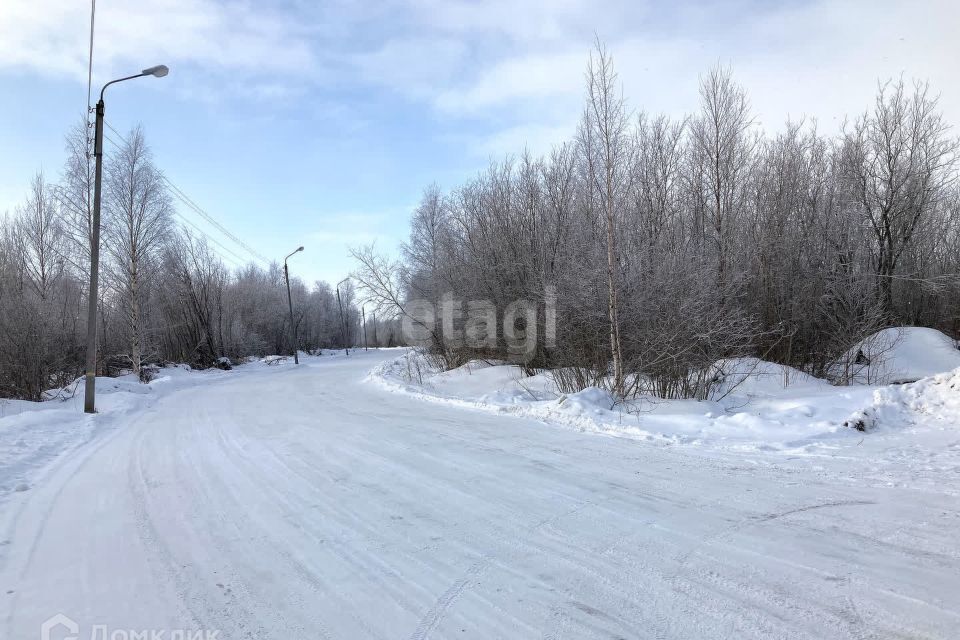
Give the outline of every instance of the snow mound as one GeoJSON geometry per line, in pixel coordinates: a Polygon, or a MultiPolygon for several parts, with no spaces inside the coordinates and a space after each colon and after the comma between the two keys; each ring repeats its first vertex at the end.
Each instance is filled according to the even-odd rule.
{"type": "Polygon", "coordinates": [[[831,376],[841,381],[859,384],[897,384],[916,381],[922,378],[954,370],[960,366],[960,351],[956,341],[938,330],[920,327],[896,327],[879,331],[854,346],[831,367],[831,376]]]}
{"type": "Polygon", "coordinates": [[[721,379],[712,393],[713,397],[725,396],[733,392],[753,396],[768,396],[782,393],[785,389],[804,390],[824,389],[830,386],[828,382],[791,367],[750,357],[722,359],[713,364],[713,370],[721,379]]]}
{"type": "Polygon", "coordinates": [[[475,403],[506,404],[516,404],[532,400],[555,399],[561,395],[556,392],[552,378],[547,373],[528,377],[519,366],[496,361],[474,360],[454,369],[443,371],[439,370],[420,354],[414,351],[408,351],[402,355],[377,367],[371,375],[372,378],[385,379],[412,392],[425,392],[431,395],[454,398],[475,403]]]}
{"type": "Polygon", "coordinates": [[[897,386],[888,386],[877,389],[873,392],[872,401],[867,407],[852,414],[845,422],[845,426],[862,431],[869,431],[879,428],[900,428],[934,420],[960,428],[960,367],[954,371],[924,378],[916,382],[897,386]]]}
{"type": "Polygon", "coordinates": [[[521,369],[517,366],[495,361],[484,361],[474,360],[460,367],[431,376],[430,383],[433,389],[441,393],[453,393],[471,399],[483,399],[492,392],[500,400],[510,403],[524,397],[528,399],[543,399],[535,397],[537,391],[544,392],[549,385],[546,380],[536,380],[536,392],[531,388],[532,395],[528,395],[525,389],[518,386],[521,381],[530,388],[521,369]]]}

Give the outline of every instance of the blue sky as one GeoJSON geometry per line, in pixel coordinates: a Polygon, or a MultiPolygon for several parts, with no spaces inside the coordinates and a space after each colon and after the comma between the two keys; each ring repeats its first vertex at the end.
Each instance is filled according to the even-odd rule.
{"type": "MultiPolygon", "coordinates": [[[[169,178],[214,217],[266,257],[280,258],[301,243],[308,247],[295,266],[306,279],[340,280],[352,268],[346,248],[371,241],[390,251],[406,238],[409,214],[426,185],[455,186],[484,168],[490,158],[524,151],[543,152],[572,134],[581,107],[583,72],[592,40],[598,34],[611,50],[632,108],[680,116],[695,109],[698,74],[718,62],[732,65],[737,79],[746,86],[761,126],[774,130],[788,117],[816,117],[824,131],[840,130],[840,117],[868,108],[878,79],[897,75],[931,81],[949,122],[960,125],[960,85],[957,81],[959,4],[951,0],[779,2],[747,0],[676,3],[659,0],[490,0],[333,1],[98,0],[94,85],[160,62],[172,68],[167,79],[144,78],[108,89],[107,120],[122,133],[141,122],[159,165],[169,178]]],[[[2,0],[0,22],[0,214],[24,198],[31,175],[40,169],[55,179],[63,164],[63,135],[85,112],[89,3],[84,0],[2,0]]],[[[240,256],[244,252],[181,206],[183,213],[240,256]]]]}

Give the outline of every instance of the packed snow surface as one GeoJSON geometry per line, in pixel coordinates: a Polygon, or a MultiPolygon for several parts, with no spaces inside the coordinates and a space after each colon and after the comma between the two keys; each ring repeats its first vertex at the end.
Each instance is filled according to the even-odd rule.
{"type": "Polygon", "coordinates": [[[900,410],[871,432],[827,428],[831,414],[873,406],[878,388],[831,389],[814,380],[749,379],[719,401],[658,404],[622,429],[607,425],[610,397],[596,388],[557,401],[545,380],[513,379],[509,367],[483,366],[405,381],[397,377],[403,351],[303,357],[300,364],[254,362],[224,373],[168,370],[147,387],[120,382],[112,394],[103,383],[99,415],[83,416],[78,400],[6,404],[0,424],[0,639],[38,638],[42,622],[60,613],[78,625],[78,639],[100,633],[219,631],[219,638],[851,638],[955,638],[960,624],[960,436],[948,377],[901,389],[900,410]],[[772,428],[806,435],[807,445],[763,447],[756,443],[785,441],[772,428]],[[639,437],[629,429],[663,433],[670,427],[674,436],[639,437]],[[546,413],[537,402],[559,405],[546,413]],[[734,403],[752,401],[748,412],[734,403]]]}

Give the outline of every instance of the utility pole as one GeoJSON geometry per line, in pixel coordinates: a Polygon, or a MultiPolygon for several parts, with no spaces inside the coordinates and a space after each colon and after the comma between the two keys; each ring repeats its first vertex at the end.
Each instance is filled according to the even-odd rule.
{"type": "Polygon", "coordinates": [[[362,305],[361,309],[362,313],[363,330],[364,348],[365,351],[368,351],[367,332],[367,328],[365,318],[365,305],[362,305]]]}
{"type": "Polygon", "coordinates": [[[101,212],[101,195],[104,117],[105,112],[104,93],[107,87],[116,83],[145,76],[164,77],[170,72],[165,65],[158,65],[144,70],[138,74],[110,81],[102,87],[96,109],[94,152],[95,162],[95,181],[90,243],[90,280],[88,294],[87,352],[86,359],[84,409],[85,413],[95,413],[95,391],[97,363],[97,327],[99,263],[101,212]]]}
{"type": "Polygon", "coordinates": [[[344,347],[347,356],[349,356],[349,347],[347,344],[346,327],[340,293],[340,285],[349,280],[349,277],[340,281],[336,286],[336,292],[340,316],[341,332],[341,343],[344,347]]]}
{"type": "Polygon", "coordinates": [[[293,352],[295,364],[299,364],[298,355],[298,342],[296,325],[294,321],[292,302],[287,261],[293,255],[304,250],[303,246],[300,247],[286,256],[284,260],[284,270],[288,300],[288,307],[292,333],[293,343],[293,352]]]}

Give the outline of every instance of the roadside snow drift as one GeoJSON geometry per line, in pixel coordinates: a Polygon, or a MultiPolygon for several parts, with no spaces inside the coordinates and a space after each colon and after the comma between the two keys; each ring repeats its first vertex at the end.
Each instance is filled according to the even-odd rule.
{"type": "Polygon", "coordinates": [[[935,413],[940,419],[960,424],[960,413],[950,413],[960,394],[951,375],[942,375],[907,387],[880,388],[865,385],[869,381],[914,379],[960,367],[960,354],[951,338],[933,329],[910,327],[881,331],[850,350],[853,386],[836,386],[792,368],[754,358],[725,359],[715,363],[717,382],[709,400],[665,400],[647,395],[620,404],[604,389],[590,388],[571,394],[560,393],[549,372],[527,377],[516,365],[475,361],[450,371],[435,371],[420,354],[410,351],[376,368],[369,379],[393,391],[410,394],[426,400],[527,417],[592,432],[667,443],[703,444],[738,450],[775,450],[793,453],[813,453],[861,438],[854,430],[868,430],[880,423],[892,426],[912,424],[911,416],[919,412],[935,413]],[[854,364],[857,353],[863,351],[862,365],[854,364]]]}
{"type": "Polygon", "coordinates": [[[882,387],[874,391],[871,403],[865,408],[856,412],[846,421],[846,425],[861,431],[868,431],[880,427],[895,428],[914,425],[920,422],[935,422],[954,428],[960,433],[960,368],[951,372],[925,378],[913,383],[897,386],[882,387]]]}
{"type": "Polygon", "coordinates": [[[828,445],[832,439],[854,437],[843,425],[853,408],[867,404],[872,390],[861,387],[840,388],[791,368],[753,358],[732,359],[716,363],[722,378],[714,394],[715,400],[668,400],[647,396],[619,404],[605,389],[589,388],[573,394],[560,394],[549,372],[527,377],[518,366],[475,361],[448,372],[434,371],[419,354],[411,351],[381,365],[371,373],[369,380],[395,392],[411,394],[425,400],[533,418],[586,431],[666,443],[706,444],[737,449],[766,449],[808,453],[828,445]]]}

